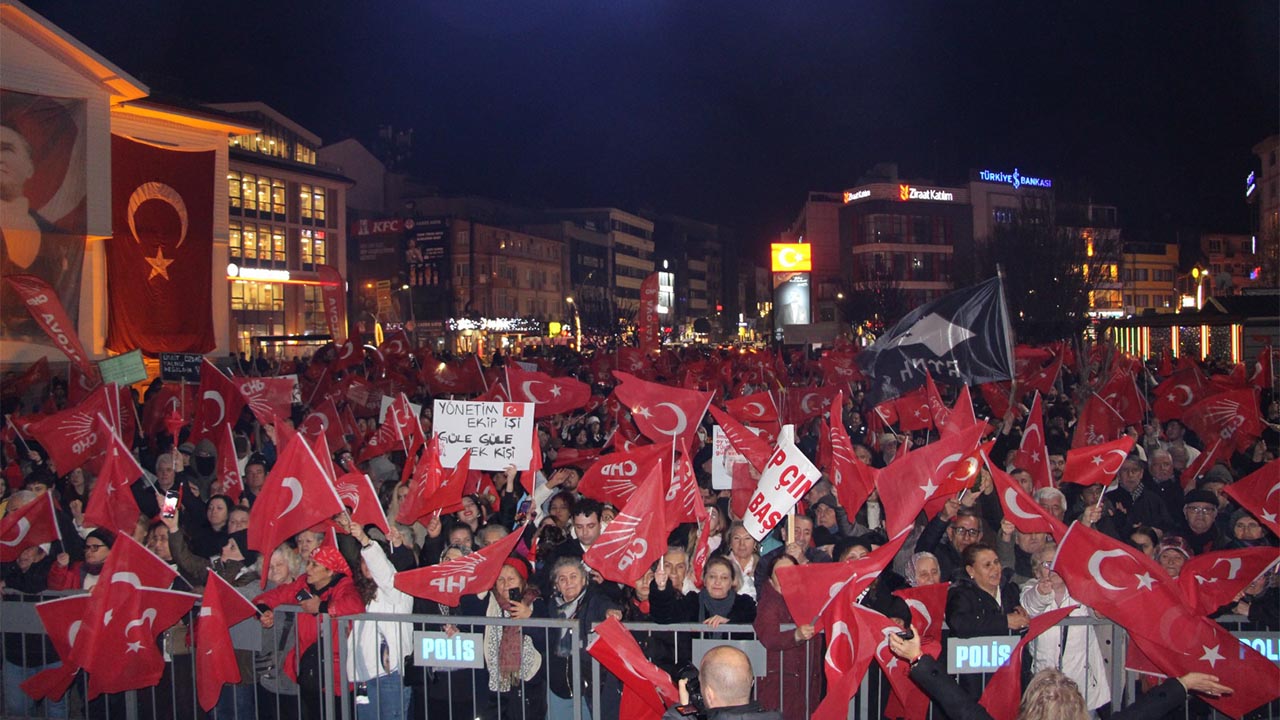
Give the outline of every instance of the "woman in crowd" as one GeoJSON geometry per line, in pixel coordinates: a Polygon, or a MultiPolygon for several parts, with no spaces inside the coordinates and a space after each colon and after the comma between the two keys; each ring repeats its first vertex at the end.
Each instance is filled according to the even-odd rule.
{"type": "MultiPolygon", "coordinates": [[[[578,692],[583,699],[583,718],[595,717],[603,720],[619,717],[620,683],[611,673],[602,672],[601,702],[603,707],[594,709],[590,707],[592,695],[589,673],[583,673],[581,687],[573,688],[572,653],[576,644],[575,633],[586,638],[592,625],[604,621],[612,612],[620,616],[621,610],[595,586],[590,583],[588,574],[580,559],[575,557],[561,557],[552,568],[551,578],[554,591],[553,604],[547,608],[550,618],[571,619],[578,621],[578,629],[550,632],[548,657],[549,689],[547,700],[547,714],[549,718],[567,718],[573,716],[573,698],[578,692]]],[[[581,667],[589,667],[590,658],[583,652],[581,667]]]]}
{"type": "MultiPolygon", "coordinates": [[[[258,715],[263,718],[289,718],[298,716],[297,700],[298,686],[294,680],[282,672],[283,660],[293,653],[296,641],[295,624],[295,614],[284,614],[271,628],[264,628],[261,650],[254,657],[254,676],[261,687],[258,693],[258,715]]],[[[290,584],[305,572],[306,562],[289,544],[281,544],[272,553],[265,568],[268,590],[290,584]]]]}
{"type": "Polygon", "coordinates": [[[1133,529],[1129,536],[1129,544],[1136,548],[1148,557],[1154,560],[1157,548],[1160,542],[1159,536],[1155,530],[1149,527],[1138,527],[1133,529]]]}
{"type": "MultiPolygon", "coordinates": [[[[517,625],[484,625],[483,630],[483,648],[486,682],[477,690],[478,700],[477,716],[485,720],[524,717],[528,708],[542,709],[546,704],[545,681],[546,630],[540,629],[523,629],[517,625]]],[[[535,615],[546,616],[545,604],[529,586],[529,565],[519,557],[506,558],[492,589],[477,596],[467,596],[459,609],[487,617],[525,620],[535,615]]]]}
{"type": "Polygon", "coordinates": [[[738,577],[742,578],[740,593],[753,599],[758,600],[757,588],[755,578],[758,563],[760,559],[759,550],[759,545],[746,529],[740,522],[735,522],[730,529],[728,534],[729,540],[727,558],[736,566],[735,570],[738,577]]]}
{"type": "Polygon", "coordinates": [[[820,701],[822,656],[820,642],[814,642],[814,625],[797,623],[794,630],[781,630],[779,626],[795,622],[783,599],[777,572],[779,568],[797,565],[796,561],[788,555],[775,556],[767,568],[769,581],[758,587],[758,610],[754,625],[757,637],[769,653],[767,664],[769,672],[760,680],[757,696],[765,710],[780,710],[786,720],[804,720],[820,701]]]}
{"type": "MultiPolygon", "coordinates": [[[[1109,704],[1111,697],[1106,668],[1095,631],[1090,625],[1078,626],[1063,626],[1040,635],[1034,642],[1032,671],[1036,672],[1049,668],[1059,670],[1074,682],[1083,696],[1087,708],[1092,711],[1109,704]]],[[[1034,578],[1023,585],[1020,599],[1030,618],[1078,603],[1070,595],[1065,582],[1051,567],[1057,547],[1049,543],[1033,555],[1034,578]]],[[[1086,606],[1080,605],[1070,613],[1070,617],[1088,617],[1092,614],[1086,606]]]]}
{"type": "Polygon", "coordinates": [[[1275,538],[1259,522],[1252,514],[1242,509],[1233,513],[1230,518],[1229,525],[1231,539],[1227,546],[1228,549],[1232,549],[1275,545],[1275,538]]]}
{"type": "MultiPolygon", "coordinates": [[[[351,630],[347,670],[349,678],[356,683],[358,697],[363,693],[368,702],[357,702],[356,713],[358,720],[402,720],[408,711],[409,692],[404,683],[401,669],[406,657],[412,654],[413,624],[375,621],[354,622],[351,630]]],[[[372,592],[364,591],[367,613],[407,614],[412,612],[413,598],[393,586],[396,572],[386,549],[367,535],[361,526],[344,513],[336,521],[361,545],[360,556],[361,572],[372,584],[372,592]]],[[[393,553],[410,554],[398,530],[392,527],[387,537],[393,553]]],[[[365,583],[362,590],[371,586],[365,583]]]]}
{"type": "MultiPolygon", "coordinates": [[[[999,557],[992,546],[979,542],[968,546],[962,554],[963,576],[953,581],[949,589],[946,610],[946,621],[954,638],[964,638],[991,635],[1004,635],[1024,630],[1030,622],[1026,612],[1020,605],[1019,588],[1005,578],[999,557]]],[[[961,676],[960,685],[975,698],[980,697],[986,678],[982,673],[961,676]]]]}
{"type": "Polygon", "coordinates": [[[702,623],[713,629],[725,623],[736,624],[750,624],[755,620],[757,607],[754,600],[740,592],[741,579],[733,562],[722,556],[708,558],[703,573],[703,589],[697,592],[683,593],[671,583],[664,564],[660,564],[654,575],[655,588],[650,595],[651,615],[656,623],[702,623]]]}
{"type": "Polygon", "coordinates": [[[913,587],[919,587],[934,584],[941,582],[941,575],[940,568],[937,558],[932,553],[925,551],[912,553],[907,563],[905,576],[909,584],[913,587]]]}
{"type": "MultiPolygon", "coordinates": [[[[305,574],[290,583],[265,592],[253,600],[261,611],[260,620],[264,628],[272,628],[275,618],[274,607],[299,604],[302,610],[297,619],[297,651],[288,654],[284,664],[283,672],[299,684],[299,700],[305,717],[320,717],[322,708],[321,684],[321,666],[317,644],[319,633],[318,615],[321,611],[333,617],[362,613],[366,607],[364,597],[350,575],[350,566],[334,546],[323,546],[314,550],[307,564],[305,574]]],[[[345,633],[339,632],[336,620],[332,629],[335,657],[345,633]]],[[[333,688],[340,692],[340,667],[334,663],[333,688]]]]}
{"type": "Polygon", "coordinates": [[[191,550],[197,555],[203,557],[212,557],[218,555],[226,544],[228,535],[227,528],[230,510],[234,503],[227,495],[215,495],[210,498],[206,506],[205,518],[206,523],[195,526],[191,531],[191,550]]]}
{"type": "Polygon", "coordinates": [[[454,514],[455,521],[470,528],[473,534],[486,522],[486,507],[475,495],[465,495],[461,501],[462,508],[454,514]]]}

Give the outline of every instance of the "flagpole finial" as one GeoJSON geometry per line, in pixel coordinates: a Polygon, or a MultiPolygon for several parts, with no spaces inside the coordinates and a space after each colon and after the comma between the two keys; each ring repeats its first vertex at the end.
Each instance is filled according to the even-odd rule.
{"type": "Polygon", "coordinates": [[[1002,263],[996,263],[996,270],[997,276],[1002,282],[1005,278],[1005,274],[1004,269],[1002,263]]]}

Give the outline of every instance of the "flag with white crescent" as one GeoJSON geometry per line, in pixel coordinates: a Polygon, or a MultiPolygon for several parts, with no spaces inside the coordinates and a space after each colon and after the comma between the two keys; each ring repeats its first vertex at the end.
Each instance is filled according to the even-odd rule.
{"type": "Polygon", "coordinates": [[[626,372],[614,371],[614,375],[621,382],[613,389],[616,397],[631,410],[632,418],[642,433],[656,442],[676,441],[682,438],[687,442],[691,442],[711,402],[712,393],[681,389],[642,380],[626,372]]]}
{"type": "Polygon", "coordinates": [[[1225,486],[1222,490],[1243,508],[1249,512],[1274,534],[1280,535],[1280,458],[1269,462],[1246,477],[1225,486]]]}
{"type": "Polygon", "coordinates": [[[1070,449],[1067,453],[1063,473],[1063,482],[1086,486],[1098,484],[1107,485],[1111,483],[1135,444],[1136,438],[1127,435],[1116,440],[1096,445],[1089,445],[1070,449]]]}
{"type": "Polygon", "coordinates": [[[248,532],[248,546],[268,557],[276,547],[297,533],[320,523],[343,511],[342,502],[304,437],[296,436],[284,449],[264,484],[261,492],[252,507],[248,532]]]}
{"type": "Polygon", "coordinates": [[[1066,526],[1043,509],[1021,486],[1017,480],[994,465],[988,462],[988,468],[991,474],[997,495],[1004,510],[1005,516],[1021,533],[1051,533],[1055,539],[1060,539],[1066,532],[1066,526]]]}
{"type": "Polygon", "coordinates": [[[569,377],[561,377],[553,378],[541,372],[532,372],[521,369],[512,362],[505,366],[507,382],[511,401],[534,403],[534,417],[546,417],[565,413],[582,407],[587,404],[591,396],[591,388],[586,384],[569,377]]]}
{"type": "Polygon", "coordinates": [[[201,367],[201,378],[194,421],[189,439],[194,444],[207,437],[214,438],[219,426],[225,423],[235,425],[246,402],[237,385],[206,358],[201,367]]]}
{"type": "Polygon", "coordinates": [[[1053,486],[1048,460],[1047,446],[1045,437],[1041,394],[1037,392],[1033,400],[1014,460],[1016,466],[1031,474],[1034,490],[1053,486]]]}
{"type": "Polygon", "coordinates": [[[17,510],[12,507],[14,501],[10,500],[10,509],[0,521],[0,562],[14,562],[26,548],[61,539],[52,494],[46,491],[17,510]]]}

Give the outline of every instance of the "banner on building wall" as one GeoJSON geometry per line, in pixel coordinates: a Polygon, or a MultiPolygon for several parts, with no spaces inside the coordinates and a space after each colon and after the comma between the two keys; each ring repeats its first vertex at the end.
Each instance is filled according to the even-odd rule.
{"type": "Polygon", "coordinates": [[[661,326],[658,309],[659,301],[659,273],[653,273],[644,280],[641,286],[640,306],[638,316],[638,331],[641,350],[647,353],[656,352],[660,349],[661,339],[661,326]]]}
{"type": "MultiPolygon", "coordinates": [[[[0,167],[0,277],[23,275],[35,276],[52,287],[67,314],[72,332],[78,331],[81,277],[86,235],[86,120],[85,101],[0,90],[0,145],[5,159],[0,167]]],[[[0,282],[0,342],[28,344],[53,347],[54,343],[29,314],[9,283],[0,282]]]]}
{"type": "Polygon", "coordinates": [[[137,348],[150,355],[166,352],[208,353],[216,349],[212,313],[212,254],[215,151],[187,152],[158,147],[113,134],[112,139],[112,203],[113,237],[106,242],[109,315],[107,348],[121,353],[137,348]]]}
{"type": "Polygon", "coordinates": [[[328,265],[319,265],[316,270],[322,283],[322,298],[325,317],[329,332],[336,346],[343,344],[347,338],[347,322],[345,285],[342,277],[336,268],[328,265]]]}

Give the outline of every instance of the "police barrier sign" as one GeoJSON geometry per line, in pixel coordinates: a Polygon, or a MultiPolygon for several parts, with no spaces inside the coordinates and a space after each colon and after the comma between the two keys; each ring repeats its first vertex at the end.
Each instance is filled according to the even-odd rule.
{"type": "Polygon", "coordinates": [[[483,471],[500,471],[513,464],[518,471],[528,469],[532,458],[532,435],[534,431],[534,404],[528,403],[480,402],[438,400],[434,401],[433,428],[440,442],[441,464],[447,468],[455,467],[467,450],[471,450],[470,469],[483,471]]]}
{"type": "Polygon", "coordinates": [[[798,449],[792,440],[793,435],[785,432],[780,435],[778,445],[761,475],[757,488],[748,505],[748,511],[743,521],[745,528],[757,541],[761,541],[813,486],[820,477],[820,472],[798,449]]]}
{"type": "Polygon", "coordinates": [[[482,650],[483,633],[456,633],[450,637],[443,632],[426,632],[420,631],[414,633],[414,665],[422,667],[466,668],[480,668],[484,666],[484,659],[482,650]]]}
{"type": "Polygon", "coordinates": [[[1009,660],[1016,645],[1020,639],[1018,636],[983,636],[968,638],[950,638],[947,644],[947,674],[969,674],[993,672],[1009,660]]]}
{"type": "Polygon", "coordinates": [[[1240,631],[1232,633],[1241,641],[1241,658],[1244,659],[1244,645],[1249,646],[1274,663],[1280,664],[1280,632],[1263,632],[1240,631]]]}

